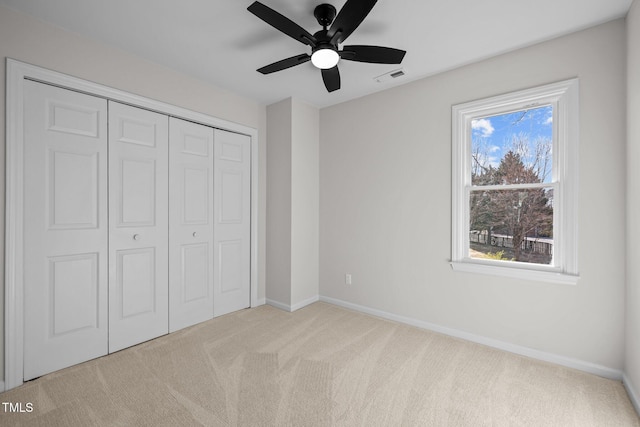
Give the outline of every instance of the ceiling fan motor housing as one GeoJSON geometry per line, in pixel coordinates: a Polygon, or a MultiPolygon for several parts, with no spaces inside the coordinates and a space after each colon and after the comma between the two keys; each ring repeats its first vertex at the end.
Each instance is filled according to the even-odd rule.
{"type": "Polygon", "coordinates": [[[328,49],[337,50],[337,45],[331,43],[331,39],[327,35],[327,30],[323,30],[316,32],[313,36],[316,40],[316,45],[312,47],[312,53],[318,50],[323,49],[328,49]]]}

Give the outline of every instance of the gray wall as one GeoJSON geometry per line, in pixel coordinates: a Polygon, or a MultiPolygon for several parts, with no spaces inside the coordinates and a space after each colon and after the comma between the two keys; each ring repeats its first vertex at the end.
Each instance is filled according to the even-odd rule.
{"type": "MultiPolygon", "coordinates": [[[[255,102],[123,52],[71,33],[0,6],[0,100],[0,136],[5,139],[5,58],[8,57],[154,99],[252,127],[257,128],[259,133],[259,242],[259,269],[258,300],[265,299],[264,272],[265,237],[266,153],[265,145],[266,125],[266,108],[255,102]]],[[[2,281],[0,288],[0,300],[4,297],[4,226],[0,226],[0,277],[2,281]]],[[[4,302],[0,301],[0,366],[4,365],[3,330],[4,302]]],[[[4,201],[5,151],[0,149],[0,198],[4,201]]],[[[4,224],[4,207],[0,211],[0,224],[4,224]]],[[[0,368],[0,379],[4,378],[4,371],[0,368]]]]}
{"type": "Polygon", "coordinates": [[[292,280],[291,305],[295,307],[319,295],[319,116],[319,110],[315,107],[304,103],[294,98],[292,102],[292,136],[292,223],[292,280]]]}
{"type": "Polygon", "coordinates": [[[267,138],[267,216],[268,220],[266,234],[267,243],[266,258],[266,295],[267,301],[274,301],[286,305],[291,305],[291,223],[292,219],[291,204],[292,155],[291,151],[292,137],[292,119],[291,108],[292,98],[267,106],[267,121],[268,125],[267,138]]]}
{"type": "MultiPolygon", "coordinates": [[[[634,391],[637,404],[640,404],[640,265],[640,248],[637,244],[640,240],[640,167],[640,2],[635,0],[627,17],[627,151],[627,248],[626,349],[625,372],[627,376],[626,382],[634,391]]],[[[640,413],[640,407],[637,408],[640,413]]]]}
{"type": "Polygon", "coordinates": [[[279,307],[294,310],[310,300],[317,299],[319,291],[319,109],[292,98],[267,106],[268,139],[267,232],[267,301],[279,307]]]}
{"type": "Polygon", "coordinates": [[[492,339],[598,365],[620,373],[624,358],[625,228],[625,86],[625,20],[618,20],[358,99],[321,110],[320,171],[320,295],[492,339]],[[581,278],[576,286],[554,284],[453,272],[449,264],[451,248],[451,105],[561,80],[580,77],[579,206],[579,268],[581,278]],[[344,273],[353,274],[353,285],[344,285],[344,273]]]}

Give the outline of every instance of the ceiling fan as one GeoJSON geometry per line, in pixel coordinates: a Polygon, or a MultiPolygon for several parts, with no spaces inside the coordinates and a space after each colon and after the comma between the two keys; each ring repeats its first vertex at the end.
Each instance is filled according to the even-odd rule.
{"type": "Polygon", "coordinates": [[[260,2],[256,1],[249,6],[248,10],[259,18],[280,31],[298,41],[311,47],[311,55],[304,53],[272,63],[256,70],[263,74],[269,74],[311,61],[316,67],[321,69],[322,76],[326,89],[330,92],[340,89],[340,75],[337,65],[340,59],[362,62],[386,64],[401,64],[406,51],[387,47],[360,45],[353,45],[343,46],[341,51],[338,46],[362,23],[378,0],[348,0],[336,15],[336,8],[329,4],[320,4],[314,10],[314,16],[323,29],[312,35],[300,26],[284,16],[260,2]]]}

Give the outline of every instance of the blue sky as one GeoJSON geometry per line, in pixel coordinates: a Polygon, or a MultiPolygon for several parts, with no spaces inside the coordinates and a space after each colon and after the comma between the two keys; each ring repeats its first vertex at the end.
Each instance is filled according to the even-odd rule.
{"type": "Polygon", "coordinates": [[[472,143],[473,147],[480,145],[487,157],[487,162],[495,167],[499,165],[500,161],[512,147],[513,136],[526,136],[532,145],[539,137],[552,141],[553,114],[552,105],[526,110],[481,118],[472,120],[472,143]]]}

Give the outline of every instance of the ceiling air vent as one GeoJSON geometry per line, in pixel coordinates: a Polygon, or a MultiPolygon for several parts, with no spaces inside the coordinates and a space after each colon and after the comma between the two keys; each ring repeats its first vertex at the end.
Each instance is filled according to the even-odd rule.
{"type": "Polygon", "coordinates": [[[405,73],[403,69],[397,69],[395,70],[394,70],[374,78],[375,81],[379,83],[387,82],[388,81],[401,77],[405,75],[405,73]]]}

